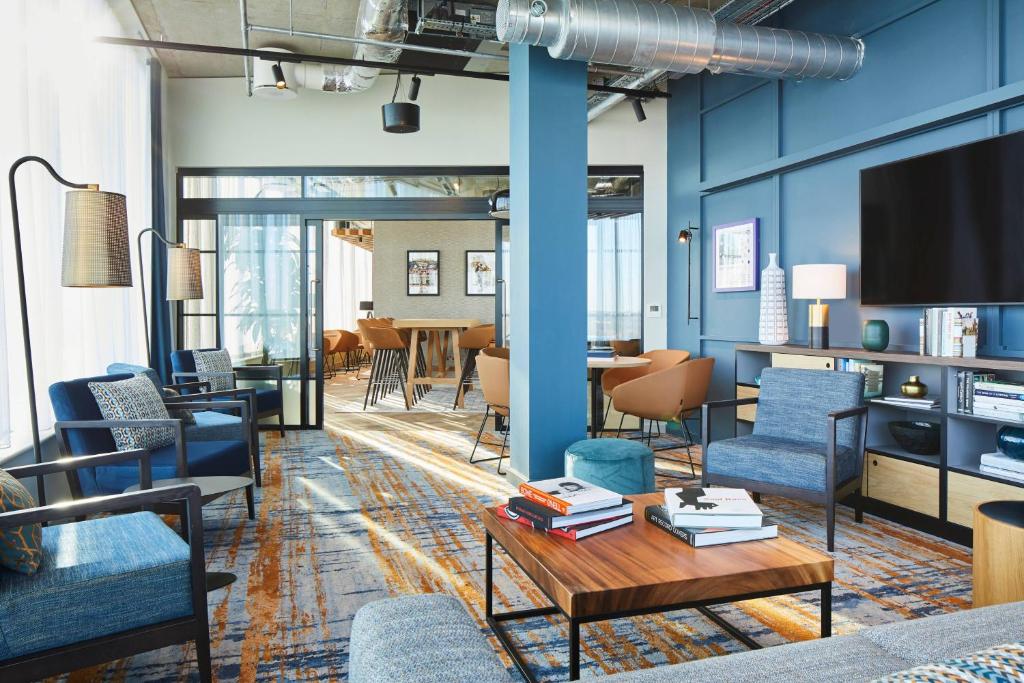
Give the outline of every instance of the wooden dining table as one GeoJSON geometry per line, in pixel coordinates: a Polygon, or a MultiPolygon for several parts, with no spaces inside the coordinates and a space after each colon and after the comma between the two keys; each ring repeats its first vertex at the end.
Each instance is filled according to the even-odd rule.
{"type": "Polygon", "coordinates": [[[590,430],[591,438],[597,438],[604,428],[604,399],[601,379],[605,370],[619,368],[634,368],[648,365],[652,362],[649,358],[623,356],[607,357],[587,357],[587,366],[590,373],[591,395],[591,407],[590,430]]]}
{"type": "MultiPolygon", "coordinates": [[[[462,374],[462,363],[459,343],[461,331],[480,325],[479,320],[464,318],[451,318],[449,319],[396,319],[393,323],[396,328],[410,330],[409,364],[406,391],[409,405],[413,405],[416,385],[458,385],[462,374]],[[425,355],[425,364],[426,374],[418,376],[417,369],[420,349],[419,335],[421,331],[428,333],[425,355]],[[450,351],[453,357],[452,375],[448,373],[447,357],[450,351]]],[[[459,392],[457,405],[463,408],[463,392],[459,392]]]]}

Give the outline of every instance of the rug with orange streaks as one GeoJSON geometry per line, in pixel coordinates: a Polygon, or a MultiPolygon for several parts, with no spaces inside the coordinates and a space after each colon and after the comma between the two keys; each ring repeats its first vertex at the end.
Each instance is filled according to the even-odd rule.
{"type": "MultiPolygon", "coordinates": [[[[242,495],[227,497],[203,508],[209,568],[237,573],[237,582],[209,595],[215,678],[220,681],[328,681],[345,680],[351,620],[360,605],[389,595],[442,591],[459,597],[489,636],[483,617],[484,536],[477,517],[481,507],[507,498],[512,488],[494,471],[494,463],[467,464],[475,433],[473,421],[448,415],[443,421],[385,415],[377,426],[363,415],[357,422],[336,421],[330,431],[289,432],[285,438],[267,436],[264,487],[259,491],[257,520],[247,520],[242,495]]],[[[864,524],[854,524],[850,510],[838,512],[833,624],[836,633],[849,633],[866,626],[962,609],[970,603],[970,550],[868,515],[864,524]]],[[[587,625],[582,630],[583,678],[740,651],[745,648],[698,613],[684,611],[587,625]]],[[[817,594],[809,593],[747,602],[716,609],[765,646],[817,636],[819,607],[817,594]]],[[[173,647],[76,673],[70,680],[163,681],[197,680],[193,647],[173,647]]],[[[536,618],[512,626],[519,644],[545,680],[564,680],[567,675],[567,633],[556,618],[536,618]]],[[[802,543],[824,550],[823,514],[820,508],[777,498],[764,498],[763,507],[782,523],[782,533],[802,543]]],[[[544,597],[524,574],[499,554],[496,564],[496,608],[506,610],[544,604],[544,597]]]]}

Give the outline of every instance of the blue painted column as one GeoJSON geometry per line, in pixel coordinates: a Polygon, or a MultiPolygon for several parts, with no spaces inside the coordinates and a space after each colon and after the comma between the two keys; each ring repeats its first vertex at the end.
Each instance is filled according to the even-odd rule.
{"type": "Polygon", "coordinates": [[[510,137],[511,270],[510,279],[511,383],[511,466],[514,473],[531,480],[564,475],[564,450],[569,444],[586,436],[587,405],[586,382],[587,276],[587,168],[586,63],[552,59],[544,48],[515,44],[510,46],[510,137]]]}

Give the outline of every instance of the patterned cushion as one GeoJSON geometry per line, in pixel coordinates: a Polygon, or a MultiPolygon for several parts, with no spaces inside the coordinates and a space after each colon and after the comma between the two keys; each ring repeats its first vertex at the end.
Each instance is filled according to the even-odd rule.
{"type": "MultiPolygon", "coordinates": [[[[34,574],[39,566],[41,558],[41,524],[34,524],[25,526],[0,528],[0,566],[24,574],[34,574]]],[[[18,481],[4,471],[0,469],[0,513],[27,509],[36,507],[36,503],[26,488],[18,481]]]]}
{"type": "Polygon", "coordinates": [[[225,349],[206,351],[194,351],[193,354],[199,381],[209,381],[212,391],[222,391],[235,389],[234,375],[224,373],[233,373],[231,357],[225,349]]]}
{"type": "Polygon", "coordinates": [[[1024,682],[1024,642],[1017,642],[993,647],[965,656],[936,663],[924,665],[876,679],[873,683],[944,683],[952,681],[967,683],[999,683],[1024,682]]]}
{"type": "MultiPolygon", "coordinates": [[[[104,419],[119,420],[170,419],[169,415],[160,394],[146,376],[139,375],[128,379],[112,382],[89,382],[88,386],[94,397],[104,419]]],[[[168,427],[132,428],[126,427],[110,429],[118,450],[142,449],[153,450],[174,443],[175,429],[168,427]]]]}
{"type": "MultiPolygon", "coordinates": [[[[825,457],[826,447],[824,443],[813,443],[765,436],[747,435],[735,438],[712,442],[704,459],[704,466],[709,474],[727,476],[816,491],[826,491],[825,457]]],[[[836,486],[845,482],[857,475],[857,464],[854,450],[837,446],[836,475],[836,486]]]]}

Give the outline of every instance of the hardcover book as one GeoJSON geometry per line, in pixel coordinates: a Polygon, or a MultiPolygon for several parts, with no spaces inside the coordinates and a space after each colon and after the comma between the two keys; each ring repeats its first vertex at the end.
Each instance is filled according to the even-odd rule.
{"type": "Polygon", "coordinates": [[[778,533],[777,524],[767,518],[763,520],[763,526],[758,529],[737,529],[719,528],[697,529],[678,527],[672,525],[670,516],[666,507],[662,505],[653,505],[645,507],[645,519],[667,532],[694,547],[705,547],[754,540],[760,540],[777,537],[778,533]]]}
{"type": "Polygon", "coordinates": [[[623,500],[621,495],[573,477],[561,477],[552,479],[521,483],[519,487],[520,493],[525,497],[535,502],[548,507],[564,515],[568,515],[621,505],[623,500]]]}
{"type": "Polygon", "coordinates": [[[624,498],[621,505],[570,515],[564,515],[550,508],[521,496],[508,499],[508,511],[531,520],[541,528],[549,529],[560,528],[618,517],[628,514],[632,514],[632,502],[624,498]]]}
{"type": "Polygon", "coordinates": [[[623,526],[632,522],[632,512],[614,518],[602,520],[560,528],[548,529],[529,519],[509,510],[509,506],[505,504],[498,507],[498,516],[533,528],[548,533],[575,541],[604,531],[623,526]]]}
{"type": "Polygon", "coordinates": [[[762,527],[762,512],[744,489],[686,487],[684,488],[666,488],[665,493],[666,506],[671,516],[673,526],[704,529],[708,528],[757,529],[762,527]]]}

